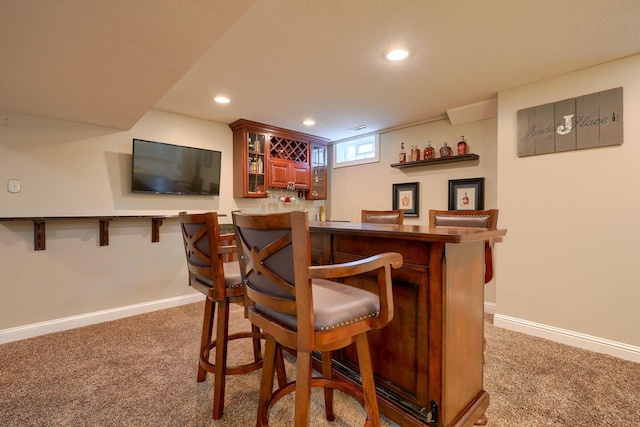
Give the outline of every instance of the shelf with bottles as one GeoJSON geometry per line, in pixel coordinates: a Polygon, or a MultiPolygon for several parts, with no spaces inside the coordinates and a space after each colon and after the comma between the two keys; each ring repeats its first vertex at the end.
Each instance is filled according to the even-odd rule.
{"type": "Polygon", "coordinates": [[[250,155],[248,159],[248,174],[264,174],[264,156],[250,155]]]}
{"type": "Polygon", "coordinates": [[[249,132],[247,136],[247,142],[248,172],[251,174],[264,174],[265,156],[265,149],[266,135],[249,132]]]}
{"type": "Polygon", "coordinates": [[[308,198],[312,200],[327,200],[327,145],[319,143],[312,143],[311,166],[311,181],[310,189],[308,193],[308,198]]]}
{"type": "Polygon", "coordinates": [[[265,163],[266,165],[265,151],[266,135],[262,134],[249,132],[247,135],[247,165],[248,193],[259,195],[266,193],[265,176],[265,163]]]}
{"type": "Polygon", "coordinates": [[[468,145],[464,136],[461,136],[457,146],[457,155],[454,155],[451,147],[445,141],[439,151],[440,156],[436,158],[436,152],[429,140],[423,154],[416,144],[410,148],[409,155],[406,154],[404,143],[401,143],[401,149],[399,155],[399,162],[391,164],[391,167],[400,168],[423,166],[428,165],[449,163],[456,162],[479,160],[478,154],[468,153],[468,145]]]}
{"type": "Polygon", "coordinates": [[[471,153],[468,154],[460,155],[453,155],[449,157],[440,157],[423,160],[411,161],[399,163],[394,163],[389,166],[397,168],[408,168],[412,167],[425,166],[448,163],[470,161],[479,160],[479,155],[471,153]]]}
{"type": "Polygon", "coordinates": [[[269,144],[268,137],[268,133],[264,132],[260,129],[252,126],[245,126],[245,122],[238,122],[230,125],[233,132],[233,158],[234,178],[233,183],[234,193],[234,197],[263,198],[267,198],[267,168],[269,144]]]}

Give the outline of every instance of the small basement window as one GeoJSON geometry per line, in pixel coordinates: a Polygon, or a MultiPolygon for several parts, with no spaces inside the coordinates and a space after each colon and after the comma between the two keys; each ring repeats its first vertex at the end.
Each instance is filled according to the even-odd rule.
{"type": "Polygon", "coordinates": [[[339,141],[333,144],[333,167],[336,168],[349,166],[376,162],[380,162],[379,153],[379,134],[370,134],[372,135],[361,136],[339,141]]]}

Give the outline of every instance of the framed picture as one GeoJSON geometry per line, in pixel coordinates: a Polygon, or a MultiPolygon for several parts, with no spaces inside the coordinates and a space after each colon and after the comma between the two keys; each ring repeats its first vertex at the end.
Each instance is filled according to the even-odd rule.
{"type": "Polygon", "coordinates": [[[412,182],[414,183],[393,184],[393,209],[404,209],[404,217],[419,217],[419,195],[418,190],[419,182],[412,182]]]}
{"type": "Polygon", "coordinates": [[[449,193],[448,210],[480,210],[484,209],[484,178],[473,178],[469,179],[449,180],[449,193]]]}

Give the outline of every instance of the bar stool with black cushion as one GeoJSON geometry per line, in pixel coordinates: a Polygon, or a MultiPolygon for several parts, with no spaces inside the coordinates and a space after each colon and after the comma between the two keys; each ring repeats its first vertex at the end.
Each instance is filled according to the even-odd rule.
{"type": "Polygon", "coordinates": [[[385,327],[394,315],[391,281],[391,268],[399,268],[402,264],[402,256],[397,253],[386,253],[343,264],[311,266],[308,221],[308,214],[302,210],[284,213],[264,214],[233,213],[233,217],[247,304],[249,320],[267,335],[256,426],[268,426],[271,407],[287,394],[295,391],[295,421],[289,424],[298,427],[309,426],[311,387],[324,387],[326,419],[333,420],[332,389],[338,389],[354,397],[363,405],[367,418],[364,426],[379,426],[380,422],[367,331],[385,327]],[[332,378],[330,352],[344,347],[356,343],[362,390],[346,382],[332,378]],[[275,355],[282,346],[296,353],[296,380],[272,391],[275,355]],[[321,353],[322,377],[312,377],[312,354],[315,350],[321,353]],[[360,280],[359,284],[373,284],[376,293],[340,282],[343,278],[360,280]]]}
{"type": "MultiPolygon", "coordinates": [[[[244,304],[244,293],[238,260],[230,260],[238,255],[234,244],[221,245],[222,241],[234,242],[235,234],[220,235],[217,212],[197,214],[179,213],[189,275],[189,285],[206,295],[198,368],[197,382],[205,381],[208,371],[214,374],[213,420],[221,418],[224,410],[226,376],[248,373],[260,369],[263,363],[261,353],[260,338],[264,339],[257,326],[251,324],[251,331],[229,334],[229,303],[244,304]],[[245,338],[253,339],[253,361],[243,365],[227,366],[227,346],[229,341],[245,338]],[[217,305],[216,336],[213,340],[213,325],[217,305]],[[215,347],[215,362],[210,362],[210,353],[215,347]]],[[[285,383],[283,362],[278,371],[280,383],[285,383]]]]}
{"type": "Polygon", "coordinates": [[[400,209],[396,210],[361,210],[361,222],[365,223],[397,224],[402,225],[403,224],[404,214],[404,210],[400,209]]]}
{"type": "MultiPolygon", "coordinates": [[[[465,227],[484,228],[491,230],[497,229],[497,224],[499,209],[489,209],[485,210],[429,210],[429,226],[465,227]]],[[[494,243],[501,240],[485,240],[485,284],[489,282],[493,277],[493,251],[494,243]]]]}

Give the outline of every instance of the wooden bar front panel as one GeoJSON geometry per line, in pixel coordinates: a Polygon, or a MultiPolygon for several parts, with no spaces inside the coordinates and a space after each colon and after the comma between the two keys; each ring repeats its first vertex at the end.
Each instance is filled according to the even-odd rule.
{"type": "MultiPolygon", "coordinates": [[[[407,253],[402,268],[392,272],[395,314],[392,322],[384,329],[371,332],[369,336],[372,349],[372,361],[377,384],[400,396],[420,408],[428,408],[426,378],[416,375],[416,371],[427,375],[427,353],[426,348],[428,329],[420,326],[420,318],[426,326],[427,306],[419,301],[427,301],[428,283],[428,265],[429,247],[423,242],[408,242],[398,239],[384,239],[384,251],[407,253]],[[401,353],[397,351],[399,345],[404,349],[401,353]]],[[[346,262],[380,253],[380,239],[375,237],[360,237],[356,239],[346,235],[334,235],[333,240],[333,263],[346,262]]],[[[357,370],[357,356],[354,345],[335,355],[336,360],[357,370]]]]}
{"type": "MultiPolygon", "coordinates": [[[[392,272],[395,314],[393,321],[384,329],[370,333],[370,344],[381,412],[402,426],[472,426],[485,411],[489,403],[489,396],[483,389],[483,358],[484,242],[461,231],[450,230],[452,234],[445,235],[425,227],[349,225],[311,225],[311,246],[313,262],[318,264],[346,262],[383,252],[398,252],[403,255],[404,263],[402,268],[392,272]]],[[[336,376],[358,384],[356,351],[352,346],[334,354],[336,376]]],[[[365,288],[369,286],[368,278],[357,278],[348,283],[365,288]]],[[[505,235],[505,231],[498,231],[498,235],[505,235]]]]}

